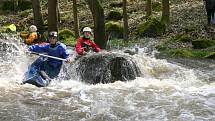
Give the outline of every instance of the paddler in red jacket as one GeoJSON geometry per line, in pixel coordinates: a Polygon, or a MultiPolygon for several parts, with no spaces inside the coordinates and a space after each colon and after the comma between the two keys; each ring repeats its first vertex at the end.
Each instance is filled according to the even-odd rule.
{"type": "Polygon", "coordinates": [[[86,27],[84,28],[83,29],[83,37],[80,37],[77,42],[76,45],[76,51],[78,55],[83,55],[87,54],[88,51],[92,49],[94,52],[100,52],[101,50],[94,42],[90,40],[90,37],[92,33],[92,31],[90,27],[86,27]]]}

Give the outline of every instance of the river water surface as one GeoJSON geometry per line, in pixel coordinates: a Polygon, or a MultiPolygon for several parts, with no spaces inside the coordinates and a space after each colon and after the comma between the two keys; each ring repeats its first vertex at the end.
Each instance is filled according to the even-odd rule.
{"type": "MultiPolygon", "coordinates": [[[[133,56],[135,60],[140,68],[143,75],[135,80],[127,82],[116,81],[116,83],[91,85],[86,84],[77,80],[69,80],[55,79],[48,87],[42,88],[38,88],[29,84],[19,85],[22,81],[24,72],[27,71],[28,66],[34,60],[22,52],[15,52],[12,50],[0,50],[0,121],[215,121],[215,87],[214,78],[215,70],[213,69],[214,63],[205,63],[212,68],[210,69],[185,65],[180,64],[175,61],[168,61],[165,59],[157,59],[148,55],[143,52],[133,56]]],[[[186,60],[194,65],[195,61],[186,60]]]]}

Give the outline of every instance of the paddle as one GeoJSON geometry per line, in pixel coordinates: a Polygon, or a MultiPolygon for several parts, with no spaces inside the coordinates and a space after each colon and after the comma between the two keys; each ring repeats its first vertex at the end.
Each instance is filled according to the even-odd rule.
{"type": "Polygon", "coordinates": [[[50,58],[63,61],[67,61],[67,59],[60,58],[52,56],[47,55],[45,54],[33,52],[29,51],[30,54],[32,54],[36,55],[50,58]]]}

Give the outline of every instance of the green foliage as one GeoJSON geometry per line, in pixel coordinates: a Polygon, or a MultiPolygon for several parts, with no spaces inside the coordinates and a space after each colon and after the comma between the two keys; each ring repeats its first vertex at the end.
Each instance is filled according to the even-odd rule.
{"type": "Polygon", "coordinates": [[[184,29],[185,33],[193,32],[194,31],[198,29],[196,26],[186,26],[184,29]]]}
{"type": "Polygon", "coordinates": [[[138,32],[139,36],[144,37],[142,36],[152,37],[161,36],[165,31],[165,25],[164,25],[160,22],[154,18],[149,18],[145,23],[141,23],[138,27],[138,32]]]}
{"type": "Polygon", "coordinates": [[[196,49],[204,49],[215,45],[215,41],[208,39],[199,39],[192,41],[193,48],[196,49]]]}
{"type": "Polygon", "coordinates": [[[174,49],[176,50],[171,50],[170,53],[171,57],[184,57],[189,58],[194,56],[191,51],[184,49],[174,49]]]}
{"type": "Polygon", "coordinates": [[[3,4],[1,9],[4,10],[14,10],[14,4],[12,0],[7,0],[9,1],[4,0],[6,1],[2,1],[2,5],[3,4]]]}
{"type": "Polygon", "coordinates": [[[32,4],[31,0],[18,0],[18,10],[24,11],[23,10],[31,9],[32,8],[32,4]]]}
{"type": "Polygon", "coordinates": [[[199,50],[192,50],[192,54],[193,54],[195,58],[206,58],[204,57],[210,53],[211,52],[199,50]]]}
{"type": "Polygon", "coordinates": [[[1,8],[3,10],[10,10],[8,11],[18,10],[23,11],[24,10],[31,9],[32,8],[32,4],[31,0],[17,0],[16,3],[12,0],[3,0],[1,4],[3,4],[1,8]]]}
{"type": "Polygon", "coordinates": [[[168,49],[169,48],[163,45],[157,45],[155,48],[159,51],[164,51],[168,49]]]}
{"type": "Polygon", "coordinates": [[[66,44],[67,45],[75,46],[76,42],[76,41],[75,37],[74,32],[68,29],[64,29],[60,31],[59,34],[59,40],[66,44]]]}
{"type": "Polygon", "coordinates": [[[215,59],[215,52],[213,52],[209,53],[209,54],[204,57],[210,59],[215,59]]]}
{"type": "Polygon", "coordinates": [[[175,58],[174,57],[190,58],[204,58],[209,54],[211,53],[208,51],[197,50],[187,49],[166,49],[164,50],[160,50],[162,53],[163,54],[167,56],[175,58]]]}
{"type": "Polygon", "coordinates": [[[114,38],[122,38],[123,36],[123,25],[119,22],[110,21],[105,24],[106,32],[110,34],[112,34],[110,35],[114,38]]]}
{"type": "Polygon", "coordinates": [[[111,3],[110,2],[110,7],[122,7],[123,5],[123,3],[121,2],[116,1],[111,3]]]}
{"type": "Polygon", "coordinates": [[[122,14],[123,13],[117,10],[113,10],[109,12],[107,16],[107,20],[121,20],[123,18],[122,14]]]}
{"type": "Polygon", "coordinates": [[[157,1],[153,2],[152,3],[152,10],[157,11],[161,11],[162,7],[161,3],[157,1]]]}
{"type": "Polygon", "coordinates": [[[176,35],[173,39],[172,37],[172,41],[177,41],[185,43],[188,42],[192,42],[193,38],[189,35],[185,34],[178,34],[180,35],[176,35]]]}
{"type": "Polygon", "coordinates": [[[19,16],[22,17],[26,17],[31,13],[34,11],[31,9],[27,9],[29,10],[26,10],[19,12],[19,16]]]}

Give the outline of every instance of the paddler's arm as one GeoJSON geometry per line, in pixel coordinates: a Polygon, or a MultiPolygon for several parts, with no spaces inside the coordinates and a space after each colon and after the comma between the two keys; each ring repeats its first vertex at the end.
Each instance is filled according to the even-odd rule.
{"type": "Polygon", "coordinates": [[[91,46],[95,51],[96,52],[100,52],[101,50],[96,43],[95,43],[91,41],[90,40],[91,46]]]}
{"type": "Polygon", "coordinates": [[[80,38],[79,38],[76,44],[76,49],[75,47],[76,52],[80,55],[84,55],[84,50],[82,46],[83,40],[80,38]]]}
{"type": "Polygon", "coordinates": [[[34,52],[40,53],[47,52],[48,48],[49,48],[48,44],[36,44],[31,46],[30,46],[28,50],[34,52]]]}
{"type": "Polygon", "coordinates": [[[67,61],[65,62],[70,63],[72,62],[72,58],[69,57],[69,54],[65,45],[62,45],[62,51],[61,49],[63,58],[67,60],[67,61]]]}

